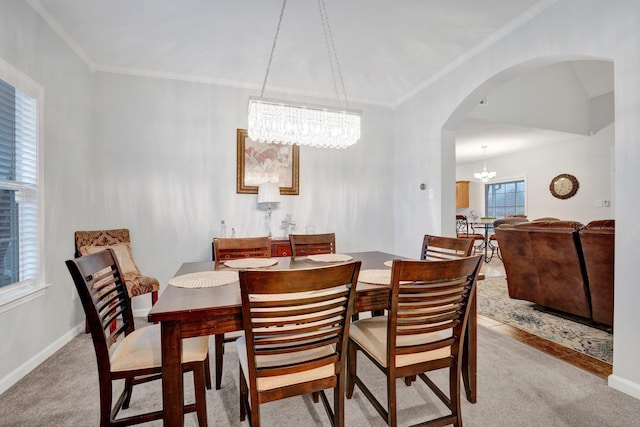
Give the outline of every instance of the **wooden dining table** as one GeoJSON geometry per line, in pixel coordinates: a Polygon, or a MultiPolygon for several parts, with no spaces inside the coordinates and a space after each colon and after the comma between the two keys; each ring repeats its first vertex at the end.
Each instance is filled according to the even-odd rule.
{"type": "MultiPolygon", "coordinates": [[[[148,315],[148,321],[160,323],[161,331],[162,365],[162,384],[164,419],[164,426],[182,426],[184,422],[183,402],[184,396],[183,375],[181,365],[182,339],[191,337],[211,335],[242,330],[242,310],[239,284],[235,282],[227,285],[213,287],[195,288],[180,287],[169,285],[162,293],[148,315]]],[[[463,381],[467,399],[473,404],[476,400],[477,345],[476,347],[477,327],[475,298],[473,298],[463,353],[463,381]]],[[[360,312],[385,310],[389,305],[389,286],[371,284],[359,282],[356,289],[356,298],[355,311],[360,312]]],[[[362,262],[361,270],[374,269],[385,269],[385,261],[405,258],[382,252],[368,252],[348,253],[352,258],[362,262]]],[[[270,269],[291,269],[314,268],[331,265],[336,263],[319,262],[301,258],[293,260],[289,257],[280,257],[270,269]]],[[[203,262],[184,262],[176,273],[175,277],[198,272],[230,269],[222,263],[211,261],[203,262]]]]}

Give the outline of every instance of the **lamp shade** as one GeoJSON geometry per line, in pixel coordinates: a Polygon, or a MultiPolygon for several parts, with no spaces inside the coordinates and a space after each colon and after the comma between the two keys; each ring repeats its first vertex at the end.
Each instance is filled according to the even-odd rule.
{"type": "Polygon", "coordinates": [[[278,183],[267,182],[269,183],[264,183],[258,185],[258,190],[257,204],[266,203],[276,203],[280,202],[280,191],[278,183]]]}

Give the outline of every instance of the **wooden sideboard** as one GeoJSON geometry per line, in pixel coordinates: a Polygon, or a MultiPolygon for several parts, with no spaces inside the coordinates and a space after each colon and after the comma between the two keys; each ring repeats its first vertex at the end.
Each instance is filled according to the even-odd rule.
{"type": "MultiPolygon", "coordinates": [[[[291,247],[290,242],[288,238],[280,237],[272,237],[271,244],[271,257],[282,257],[291,256],[291,247]]],[[[213,244],[212,240],[212,260],[215,261],[213,244]]]]}

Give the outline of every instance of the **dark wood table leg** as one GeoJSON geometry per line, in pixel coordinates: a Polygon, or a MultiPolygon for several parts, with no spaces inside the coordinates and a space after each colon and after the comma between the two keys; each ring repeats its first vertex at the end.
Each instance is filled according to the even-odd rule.
{"type": "Polygon", "coordinates": [[[162,387],[163,399],[164,421],[164,426],[183,426],[184,422],[183,403],[184,396],[183,385],[183,377],[181,363],[182,343],[180,330],[181,326],[180,322],[176,321],[169,322],[164,320],[161,324],[162,342],[161,341],[162,352],[162,387]]]}
{"type": "Polygon", "coordinates": [[[470,308],[469,316],[463,349],[462,365],[462,376],[467,400],[472,403],[476,403],[477,395],[477,309],[476,288],[474,288],[474,293],[470,308]]]}

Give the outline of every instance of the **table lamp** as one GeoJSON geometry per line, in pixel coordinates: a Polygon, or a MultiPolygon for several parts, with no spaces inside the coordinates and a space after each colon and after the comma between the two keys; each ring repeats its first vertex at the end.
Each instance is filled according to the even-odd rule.
{"type": "Polygon", "coordinates": [[[257,204],[267,204],[268,214],[268,236],[271,237],[272,236],[271,229],[271,225],[272,203],[280,203],[280,194],[279,185],[276,183],[269,182],[260,184],[259,183],[258,190],[257,204]]]}

